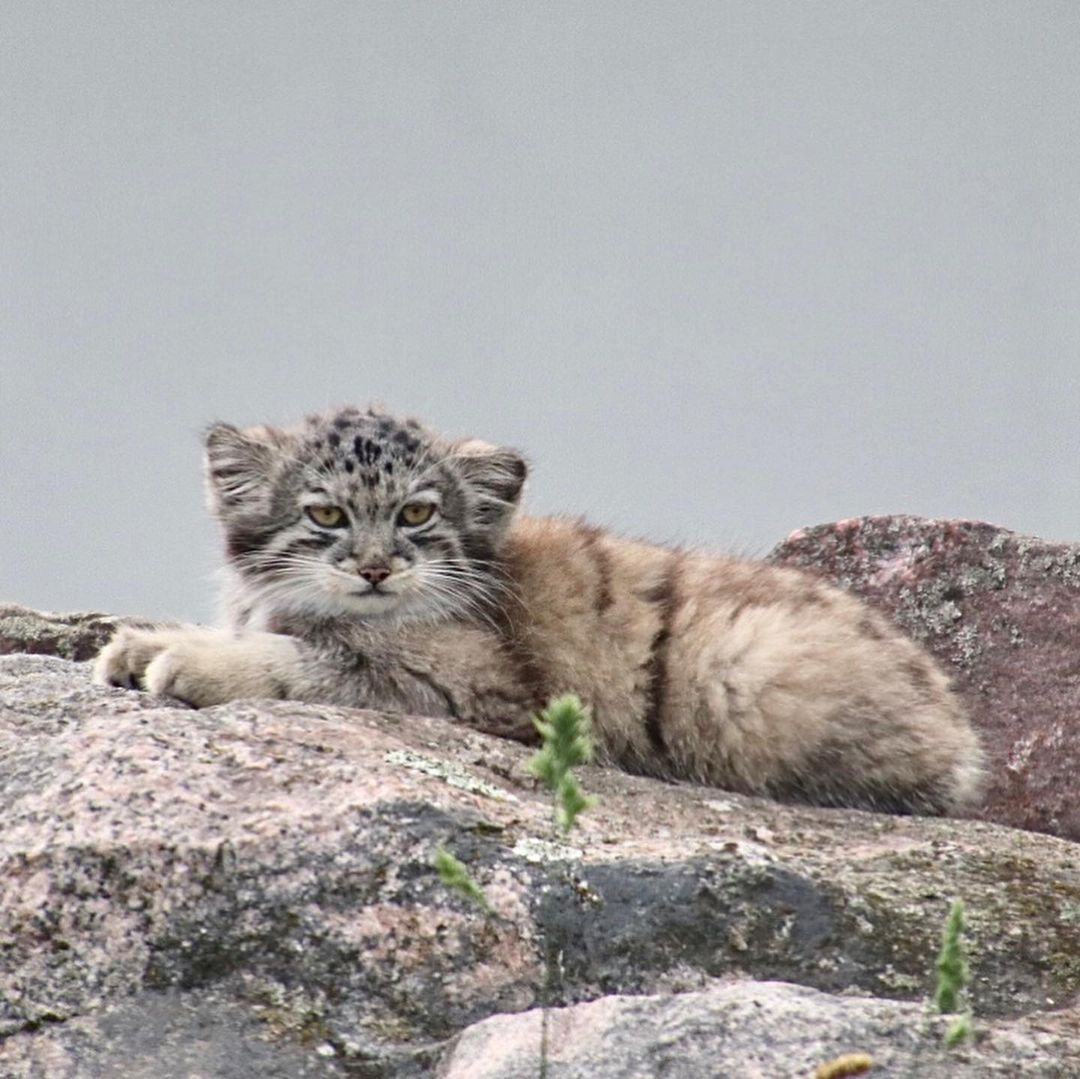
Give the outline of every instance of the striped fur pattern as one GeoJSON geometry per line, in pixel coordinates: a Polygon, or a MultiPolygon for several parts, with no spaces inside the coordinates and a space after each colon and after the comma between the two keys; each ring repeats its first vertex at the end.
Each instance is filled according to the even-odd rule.
{"type": "Polygon", "coordinates": [[[798,571],[625,540],[577,520],[532,518],[515,513],[527,469],[519,453],[473,440],[454,442],[378,411],[349,409],[311,419],[294,431],[214,425],[206,440],[209,501],[224,530],[228,564],[228,629],[125,630],[103,651],[96,668],[98,681],[174,695],[197,706],[257,695],[443,715],[483,730],[527,741],[535,737],[531,717],[551,695],[574,691],[592,706],[597,743],[605,760],[634,772],[817,804],[859,806],[897,812],[957,813],[977,803],[983,780],[983,752],[944,674],[921,648],[859,600],[798,571]]]}

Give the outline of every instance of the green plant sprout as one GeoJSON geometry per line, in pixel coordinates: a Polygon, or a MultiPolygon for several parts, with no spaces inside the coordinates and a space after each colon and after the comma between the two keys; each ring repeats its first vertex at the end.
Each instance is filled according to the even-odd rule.
{"type": "Polygon", "coordinates": [[[590,712],[575,695],[565,695],[550,702],[534,723],[543,740],[543,747],[528,761],[528,767],[554,794],[556,828],[566,834],[572,828],[579,813],[595,804],[595,799],[583,794],[570,772],[571,767],[590,762],[593,754],[590,712]]]}
{"type": "Polygon", "coordinates": [[[942,932],[942,945],[936,965],[938,977],[933,1004],[942,1015],[959,1013],[944,1035],[945,1044],[950,1047],[957,1045],[972,1034],[971,1009],[962,1009],[967,989],[970,982],[970,973],[962,937],[965,924],[963,900],[957,899],[952,904],[942,932]]]}
{"type": "MultiPolygon", "coordinates": [[[[592,759],[593,750],[589,711],[575,695],[566,695],[550,702],[534,722],[543,740],[543,747],[529,760],[528,767],[554,794],[555,826],[565,834],[573,825],[579,813],[593,805],[596,800],[583,794],[569,770],[592,759]]],[[[469,900],[486,913],[492,913],[492,909],[482,889],[462,862],[440,845],[434,855],[432,864],[443,884],[469,900]]]]}
{"type": "Polygon", "coordinates": [[[465,897],[486,913],[491,913],[492,909],[483,890],[470,874],[465,865],[440,844],[435,853],[432,863],[443,884],[465,897]]]}
{"type": "MultiPolygon", "coordinates": [[[[528,762],[529,770],[544,783],[554,795],[553,829],[557,832],[568,833],[581,812],[595,804],[595,799],[583,794],[571,773],[572,768],[590,761],[593,754],[590,712],[575,695],[566,695],[551,701],[534,722],[543,742],[542,747],[528,762]]],[[[440,844],[435,853],[432,863],[442,883],[471,901],[487,914],[492,914],[492,909],[482,889],[472,877],[464,864],[440,844]]],[[[548,1075],[549,1004],[553,986],[553,962],[549,941],[545,980],[540,1052],[540,1079],[548,1075]]],[[[572,884],[568,868],[564,866],[567,882],[572,884]]]]}
{"type": "MultiPolygon", "coordinates": [[[[582,793],[570,771],[575,766],[587,763],[592,759],[594,746],[591,734],[591,719],[589,711],[576,695],[566,695],[551,701],[534,722],[543,742],[542,748],[528,761],[529,770],[544,783],[554,796],[553,830],[567,834],[581,812],[595,804],[595,799],[582,793]]],[[[561,954],[556,965],[549,941],[542,1010],[539,1079],[548,1079],[550,1002],[553,994],[556,967],[561,971],[561,954]]],[[[568,884],[572,883],[568,863],[564,863],[563,873],[568,884]]]]}
{"type": "Polygon", "coordinates": [[[947,1030],[944,1036],[944,1042],[947,1047],[951,1048],[961,1043],[973,1035],[971,1014],[965,1013],[956,1017],[947,1030]]]}

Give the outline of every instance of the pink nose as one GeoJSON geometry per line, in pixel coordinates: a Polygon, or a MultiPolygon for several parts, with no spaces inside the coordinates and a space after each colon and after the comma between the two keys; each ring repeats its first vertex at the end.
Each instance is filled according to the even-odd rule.
{"type": "Polygon", "coordinates": [[[373,585],[376,585],[386,580],[391,574],[391,569],[385,565],[369,565],[359,569],[358,572],[361,577],[373,585]]]}

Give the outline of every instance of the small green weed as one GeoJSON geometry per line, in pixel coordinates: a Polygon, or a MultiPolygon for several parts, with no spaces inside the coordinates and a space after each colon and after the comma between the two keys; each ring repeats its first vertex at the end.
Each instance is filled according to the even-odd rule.
{"type": "Polygon", "coordinates": [[[528,768],[553,792],[556,829],[564,834],[569,832],[580,813],[594,804],[596,800],[583,794],[570,770],[575,766],[590,762],[593,754],[590,712],[575,695],[567,695],[551,701],[541,714],[534,722],[543,740],[543,746],[529,761],[528,768]]]}
{"type": "Polygon", "coordinates": [[[482,889],[472,877],[463,863],[443,847],[439,846],[436,851],[432,863],[443,883],[452,890],[457,892],[472,902],[486,913],[491,913],[492,909],[482,889]]]}
{"type": "Polygon", "coordinates": [[[972,1035],[972,1019],[970,1009],[966,1004],[967,991],[970,981],[970,972],[966,957],[963,936],[965,922],[963,901],[958,899],[953,902],[943,928],[941,949],[936,963],[937,983],[934,998],[934,1004],[939,1013],[958,1015],[944,1035],[945,1044],[951,1047],[959,1044],[972,1035]]]}

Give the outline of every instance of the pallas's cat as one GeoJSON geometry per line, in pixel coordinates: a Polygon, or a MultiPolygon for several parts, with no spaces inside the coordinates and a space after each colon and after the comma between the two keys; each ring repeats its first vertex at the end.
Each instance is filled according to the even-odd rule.
{"type": "Polygon", "coordinates": [[[516,513],[527,467],[519,453],[474,440],[454,441],[380,411],[347,408],[288,429],[213,425],[206,434],[206,472],[211,506],[225,533],[228,628],[122,629],[96,660],[97,681],[173,696],[200,708],[243,697],[268,697],[444,716],[487,732],[523,740],[536,737],[532,717],[552,695],[573,691],[591,706],[600,757],[633,772],[818,803],[926,813],[959,811],[977,801],[983,773],[980,745],[944,674],[921,648],[857,598],[795,570],[622,539],[578,520],[529,517],[516,513]]]}

